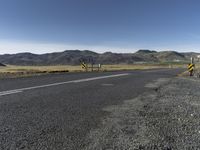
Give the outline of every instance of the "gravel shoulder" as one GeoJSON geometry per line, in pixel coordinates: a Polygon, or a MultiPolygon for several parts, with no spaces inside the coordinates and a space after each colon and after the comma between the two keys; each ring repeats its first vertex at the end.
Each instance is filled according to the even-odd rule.
{"type": "Polygon", "coordinates": [[[87,137],[85,150],[101,149],[130,150],[146,149],[144,150],[155,149],[164,149],[168,150],[173,149],[178,149],[182,150],[187,149],[200,149],[200,79],[190,78],[176,77],[178,78],[168,79],[166,78],[160,79],[153,83],[145,85],[151,90],[133,99],[127,100],[121,105],[115,105],[104,108],[104,111],[109,112],[109,116],[102,119],[102,123],[100,128],[91,131],[87,137]]]}

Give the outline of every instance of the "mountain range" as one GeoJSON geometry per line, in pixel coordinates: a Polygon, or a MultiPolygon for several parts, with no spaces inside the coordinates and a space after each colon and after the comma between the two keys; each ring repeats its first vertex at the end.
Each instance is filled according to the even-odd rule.
{"type": "Polygon", "coordinates": [[[189,62],[191,56],[196,57],[200,54],[200,53],[192,53],[194,52],[186,53],[181,53],[174,51],[163,51],[159,52],[152,50],[138,50],[137,52],[133,53],[117,53],[107,52],[100,54],[92,51],[86,50],[82,51],[78,50],[65,50],[67,51],[60,52],[41,54],[24,53],[12,54],[8,54],[0,55],[0,61],[2,64],[17,65],[76,65],[80,64],[80,61],[88,62],[92,62],[98,64],[125,64],[146,63],[152,63],[173,62],[189,62]]]}

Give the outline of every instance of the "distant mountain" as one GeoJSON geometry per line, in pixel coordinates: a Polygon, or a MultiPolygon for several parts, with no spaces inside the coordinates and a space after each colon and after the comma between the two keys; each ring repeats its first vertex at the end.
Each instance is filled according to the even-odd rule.
{"type": "Polygon", "coordinates": [[[0,62],[0,67],[5,67],[7,65],[5,65],[1,63],[0,62]]]}
{"type": "Polygon", "coordinates": [[[158,59],[160,62],[164,62],[169,61],[173,62],[182,61],[186,61],[187,60],[184,54],[173,51],[162,51],[164,52],[159,52],[154,55],[158,58],[158,59]]]}
{"type": "Polygon", "coordinates": [[[200,56],[200,53],[190,52],[186,52],[188,53],[182,53],[185,57],[187,59],[191,59],[191,57],[198,58],[196,57],[200,56]]]}
{"type": "Polygon", "coordinates": [[[147,54],[152,53],[156,53],[156,51],[152,50],[139,50],[135,53],[142,54],[147,54]]]}
{"type": "Polygon", "coordinates": [[[78,50],[67,50],[63,52],[48,53],[46,54],[37,55],[39,54],[26,53],[10,54],[0,55],[0,62],[4,64],[17,65],[62,65],[66,64],[71,65],[76,65],[80,64],[80,61],[88,61],[96,63],[107,64],[124,64],[145,63],[149,63],[170,62],[189,61],[191,56],[195,57],[199,55],[200,55],[199,53],[181,53],[174,51],[165,51],[159,52],[152,50],[138,50],[137,52],[133,53],[118,53],[106,52],[102,54],[96,53],[92,51],[86,50],[82,51],[78,50]]]}

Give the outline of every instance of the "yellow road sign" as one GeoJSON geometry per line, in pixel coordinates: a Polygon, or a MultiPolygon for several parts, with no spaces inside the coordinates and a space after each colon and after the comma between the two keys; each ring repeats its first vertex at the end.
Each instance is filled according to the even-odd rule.
{"type": "Polygon", "coordinates": [[[81,64],[82,69],[86,69],[86,65],[83,61],[81,64]]]}
{"type": "Polygon", "coordinates": [[[188,64],[188,68],[189,72],[193,71],[194,69],[194,64],[190,64],[192,63],[188,64]]]}

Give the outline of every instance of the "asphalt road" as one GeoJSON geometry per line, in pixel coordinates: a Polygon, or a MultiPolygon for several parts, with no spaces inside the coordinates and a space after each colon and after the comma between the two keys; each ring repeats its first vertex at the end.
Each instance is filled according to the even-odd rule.
{"type": "Polygon", "coordinates": [[[21,78],[9,79],[0,79],[0,149],[43,149],[41,150],[50,149],[84,149],[87,143],[84,139],[90,131],[101,126],[100,119],[109,114],[101,109],[107,106],[121,104],[125,100],[133,98],[149,90],[145,85],[159,78],[171,78],[182,72],[182,69],[156,69],[154,70],[109,72],[99,73],[80,73],[58,74],[21,78]]]}

